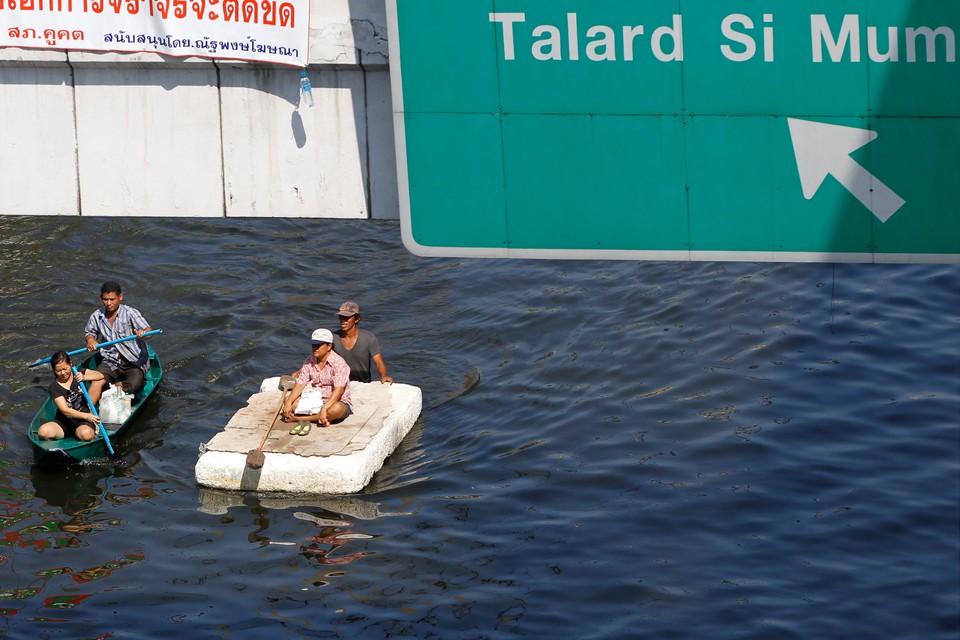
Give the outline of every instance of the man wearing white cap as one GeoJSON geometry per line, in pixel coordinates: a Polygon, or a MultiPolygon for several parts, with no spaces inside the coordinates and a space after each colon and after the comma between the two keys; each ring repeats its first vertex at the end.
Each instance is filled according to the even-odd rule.
{"type": "Polygon", "coordinates": [[[307,435],[310,430],[310,422],[317,422],[324,427],[343,420],[352,413],[352,404],[349,387],[350,368],[344,360],[332,350],[333,336],[328,329],[316,329],[312,335],[312,354],[303,363],[296,379],[296,384],[283,404],[283,414],[286,421],[298,420],[302,422],[289,431],[293,435],[307,435]],[[322,404],[316,412],[308,408],[308,413],[296,413],[302,394],[306,403],[305,389],[314,393],[319,390],[322,404]]]}
{"type": "Polygon", "coordinates": [[[361,382],[370,382],[372,378],[371,373],[371,360],[376,367],[381,383],[393,383],[392,379],[387,372],[387,366],[383,359],[378,339],[372,332],[362,329],[357,326],[360,321],[359,305],[351,300],[343,303],[338,311],[339,331],[333,335],[333,348],[336,353],[345,359],[351,370],[351,380],[361,382]]]}

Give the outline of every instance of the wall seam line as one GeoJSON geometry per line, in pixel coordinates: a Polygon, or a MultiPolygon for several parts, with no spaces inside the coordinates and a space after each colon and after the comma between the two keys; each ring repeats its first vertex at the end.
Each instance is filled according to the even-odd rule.
{"type": "Polygon", "coordinates": [[[223,110],[222,84],[221,69],[217,61],[213,60],[213,65],[216,71],[216,84],[217,92],[220,147],[221,177],[222,209],[222,215],[224,218],[228,217],[228,208],[226,178],[225,163],[224,133],[223,110]]]}
{"type": "Polygon", "coordinates": [[[76,181],[77,215],[83,217],[82,186],[80,166],[79,141],[79,131],[77,113],[77,101],[76,72],[71,60],[69,52],[66,52],[66,61],[70,74],[72,113],[74,132],[74,153],[76,181]]]}

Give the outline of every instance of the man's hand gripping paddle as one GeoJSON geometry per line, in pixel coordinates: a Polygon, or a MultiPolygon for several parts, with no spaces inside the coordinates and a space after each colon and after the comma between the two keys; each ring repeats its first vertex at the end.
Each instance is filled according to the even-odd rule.
{"type": "MultiPolygon", "coordinates": [[[[124,337],[95,345],[95,349],[99,349],[138,338],[137,334],[124,337]]],[[[66,353],[71,357],[76,355],[89,353],[89,351],[86,347],[72,351],[66,353]]],[[[31,368],[50,362],[51,357],[47,357],[28,365],[31,368]]],[[[148,331],[143,333],[141,337],[147,337],[163,333],[162,329],[148,331]]]]}

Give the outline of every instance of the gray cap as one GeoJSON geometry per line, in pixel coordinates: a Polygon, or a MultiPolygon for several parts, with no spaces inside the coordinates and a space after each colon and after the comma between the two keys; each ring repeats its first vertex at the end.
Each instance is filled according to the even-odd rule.
{"type": "Polygon", "coordinates": [[[339,309],[336,315],[343,316],[350,316],[359,315],[359,305],[355,302],[351,301],[347,301],[342,304],[339,309]]]}

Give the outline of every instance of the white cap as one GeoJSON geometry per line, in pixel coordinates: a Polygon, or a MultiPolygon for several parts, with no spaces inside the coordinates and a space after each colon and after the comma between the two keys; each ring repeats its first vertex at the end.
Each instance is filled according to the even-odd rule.
{"type": "Polygon", "coordinates": [[[315,330],[312,335],[312,343],[333,343],[333,337],[331,331],[327,329],[321,328],[315,330]]]}

